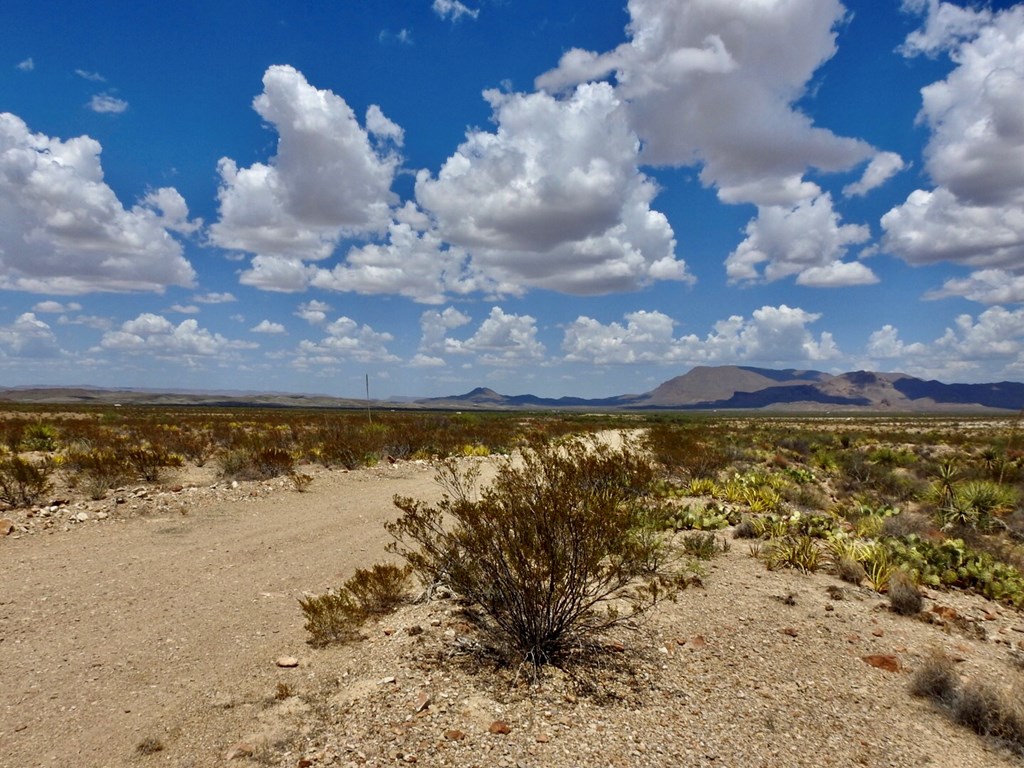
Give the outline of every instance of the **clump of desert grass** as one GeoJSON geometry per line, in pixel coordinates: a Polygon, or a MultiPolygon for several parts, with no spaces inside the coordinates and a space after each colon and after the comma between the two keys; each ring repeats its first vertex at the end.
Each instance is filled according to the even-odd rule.
{"type": "Polygon", "coordinates": [[[943,651],[934,651],[918,668],[911,679],[910,690],[912,694],[935,702],[954,722],[969,728],[979,735],[996,739],[1018,754],[1024,754],[1024,691],[1018,679],[1011,687],[999,686],[985,680],[962,680],[956,670],[954,661],[943,651]]]}

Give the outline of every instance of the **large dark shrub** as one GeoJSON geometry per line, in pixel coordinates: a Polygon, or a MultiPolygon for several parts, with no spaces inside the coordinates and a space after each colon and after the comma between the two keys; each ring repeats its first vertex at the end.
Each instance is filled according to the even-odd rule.
{"type": "Polygon", "coordinates": [[[536,665],[564,662],[567,652],[600,632],[640,614],[683,583],[682,576],[650,568],[651,562],[665,562],[649,550],[661,543],[654,537],[640,534],[653,502],[647,495],[658,471],[646,454],[630,443],[617,450],[595,439],[575,438],[547,445],[537,445],[500,464],[491,486],[476,490],[476,472],[451,461],[444,463],[438,477],[446,493],[437,505],[398,496],[394,502],[403,514],[387,528],[395,539],[392,549],[404,557],[427,583],[444,582],[480,614],[482,629],[493,646],[536,665]]]}

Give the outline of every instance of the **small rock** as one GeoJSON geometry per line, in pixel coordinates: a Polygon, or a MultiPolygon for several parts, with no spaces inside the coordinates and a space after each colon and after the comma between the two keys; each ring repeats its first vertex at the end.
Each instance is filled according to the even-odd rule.
{"type": "Polygon", "coordinates": [[[877,628],[872,631],[872,635],[875,637],[879,637],[879,638],[884,636],[884,632],[881,628],[877,628]]]}
{"type": "Polygon", "coordinates": [[[451,741],[460,741],[466,738],[466,734],[462,731],[457,729],[449,729],[444,732],[444,739],[451,741]]]}
{"type": "Polygon", "coordinates": [[[79,511],[73,518],[78,522],[85,522],[89,520],[89,515],[83,511],[79,511]]]}
{"type": "Polygon", "coordinates": [[[392,627],[388,627],[383,629],[384,636],[385,635],[390,637],[396,633],[396,629],[392,627]]]}
{"type": "Polygon", "coordinates": [[[417,699],[414,709],[414,713],[420,713],[427,709],[431,702],[431,696],[425,692],[421,692],[417,699]]]}
{"type": "Polygon", "coordinates": [[[791,627],[786,627],[779,630],[780,633],[791,637],[798,637],[798,632],[795,628],[791,627]]]}
{"type": "Polygon", "coordinates": [[[411,636],[416,636],[422,634],[424,631],[423,627],[419,625],[412,625],[407,628],[407,633],[411,636]]]}
{"type": "Polygon", "coordinates": [[[948,606],[936,605],[931,610],[931,612],[942,619],[955,620],[959,618],[959,613],[953,608],[948,606]]]}
{"type": "Polygon", "coordinates": [[[255,748],[250,744],[246,742],[239,742],[230,748],[226,754],[225,759],[228,761],[243,757],[251,757],[255,752],[255,748]]]}
{"type": "Polygon", "coordinates": [[[388,676],[380,680],[379,683],[383,685],[396,683],[396,677],[392,676],[388,676]]]}
{"type": "Polygon", "coordinates": [[[625,645],[620,642],[616,641],[611,641],[605,646],[608,650],[619,653],[624,652],[626,649],[625,645]]]}
{"type": "Polygon", "coordinates": [[[511,733],[511,727],[504,721],[500,720],[496,720],[491,723],[488,730],[492,734],[502,735],[511,733]]]}
{"type": "Polygon", "coordinates": [[[886,654],[871,654],[861,658],[870,666],[890,672],[898,672],[900,668],[899,658],[894,655],[886,654]]]}
{"type": "Polygon", "coordinates": [[[102,511],[98,513],[97,514],[97,519],[102,520],[106,520],[109,516],[108,512],[102,511]]]}
{"type": "Polygon", "coordinates": [[[545,733],[538,733],[535,739],[538,743],[546,743],[550,742],[551,738],[549,734],[545,733]]]}
{"type": "Polygon", "coordinates": [[[0,519],[0,536],[4,536],[8,535],[13,532],[14,528],[14,521],[9,518],[0,519]]]}
{"type": "Polygon", "coordinates": [[[294,668],[299,666],[299,659],[293,656],[281,656],[275,662],[278,667],[285,668],[294,668]]]}

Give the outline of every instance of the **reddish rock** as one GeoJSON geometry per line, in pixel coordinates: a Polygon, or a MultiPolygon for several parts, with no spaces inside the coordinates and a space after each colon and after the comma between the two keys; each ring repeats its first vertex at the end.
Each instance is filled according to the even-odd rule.
{"type": "Polygon", "coordinates": [[[551,736],[545,733],[538,733],[535,740],[539,743],[549,743],[551,736]]]}
{"type": "Polygon", "coordinates": [[[611,651],[620,653],[625,651],[626,649],[625,645],[621,643],[616,641],[612,641],[606,645],[606,648],[611,651]]]}
{"type": "Polygon", "coordinates": [[[898,672],[900,669],[900,663],[897,656],[889,654],[871,654],[861,658],[870,666],[890,672],[898,672]]]}
{"type": "Polygon", "coordinates": [[[460,741],[466,738],[466,734],[462,731],[457,729],[449,729],[444,732],[444,739],[451,741],[460,741]]]}
{"type": "Polygon", "coordinates": [[[794,638],[798,636],[798,632],[795,628],[791,627],[785,627],[779,630],[780,633],[794,638]]]}
{"type": "Polygon", "coordinates": [[[953,608],[949,606],[936,605],[931,610],[932,613],[943,619],[950,620],[955,620],[960,617],[959,613],[953,608]]]}
{"type": "Polygon", "coordinates": [[[491,723],[488,729],[491,734],[496,734],[500,735],[509,734],[511,730],[510,726],[504,721],[500,720],[496,720],[491,723]]]}
{"type": "Polygon", "coordinates": [[[884,632],[881,628],[877,628],[872,631],[872,635],[876,637],[882,637],[884,636],[884,632]]]}
{"type": "Polygon", "coordinates": [[[4,536],[8,535],[13,532],[14,528],[14,521],[9,518],[2,518],[0,521],[0,536],[4,536]]]}

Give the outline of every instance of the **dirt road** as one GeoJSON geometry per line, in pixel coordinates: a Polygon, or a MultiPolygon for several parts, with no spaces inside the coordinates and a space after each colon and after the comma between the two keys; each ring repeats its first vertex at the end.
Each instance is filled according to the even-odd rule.
{"type": "Polygon", "coordinates": [[[383,557],[387,538],[381,521],[394,516],[393,493],[429,498],[438,494],[430,467],[409,462],[372,471],[320,473],[305,494],[281,489],[266,497],[186,507],[184,514],[82,523],[69,530],[0,541],[0,766],[116,766],[141,764],[208,765],[221,763],[226,749],[240,738],[253,710],[272,696],[282,673],[274,663],[282,655],[302,656],[308,650],[297,599],[303,591],[320,591],[383,557]],[[136,749],[145,738],[176,746],[173,750],[142,758],[136,749]]]}

